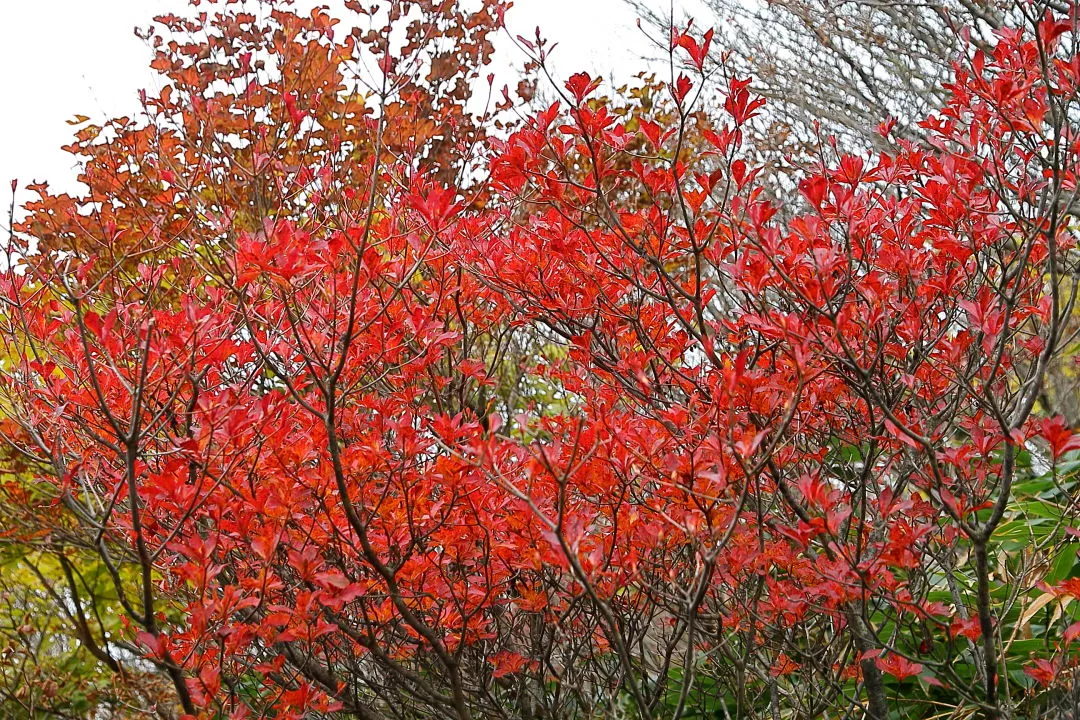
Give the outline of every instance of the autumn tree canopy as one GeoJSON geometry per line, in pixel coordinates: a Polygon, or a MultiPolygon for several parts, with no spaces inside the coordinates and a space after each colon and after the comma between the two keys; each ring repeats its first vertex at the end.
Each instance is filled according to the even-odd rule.
{"type": "Polygon", "coordinates": [[[852,156],[823,138],[813,166],[793,168],[788,197],[763,190],[760,155],[747,143],[771,112],[753,83],[709,51],[718,36],[686,27],[671,34],[672,77],[621,97],[584,72],[555,80],[546,74],[549,48],[539,37],[517,40],[557,101],[540,108],[494,88],[485,68],[509,3],[391,0],[347,4],[343,20],[281,2],[201,2],[184,15],[161,17],[151,36],[164,89],[144,95],[144,115],[80,127],[72,145],[87,192],[69,197],[35,185],[7,242],[0,319],[5,583],[1,664],[4,708],[19,717],[155,714],[182,718],[799,718],[1058,717],[1073,696],[1080,617],[1075,517],[1080,438],[1041,402],[1048,369],[1067,345],[1078,275],[1075,223],[1080,28],[1074,8],[1024,1],[1024,23],[957,57],[941,109],[918,122],[926,142],[899,138],[881,117],[892,151],[852,156]],[[79,678],[42,660],[88,652],[97,674],[79,678]]]}

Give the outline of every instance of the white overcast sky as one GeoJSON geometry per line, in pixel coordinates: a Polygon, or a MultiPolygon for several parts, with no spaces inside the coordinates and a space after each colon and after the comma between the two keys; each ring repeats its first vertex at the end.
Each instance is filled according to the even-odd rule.
{"type": "MultiPolygon", "coordinates": [[[[8,182],[17,178],[22,188],[31,181],[48,180],[55,188],[70,191],[76,187],[71,158],[58,148],[70,141],[72,129],[64,122],[79,113],[98,120],[137,112],[137,90],[161,86],[149,68],[150,48],[133,34],[134,27],[145,27],[154,15],[186,9],[186,0],[0,0],[0,144],[0,202],[5,208],[10,200],[8,182]]],[[[506,16],[511,33],[532,37],[538,25],[546,37],[559,43],[552,60],[555,69],[564,75],[582,69],[627,79],[644,66],[638,58],[649,53],[649,45],[636,25],[636,17],[622,0],[515,0],[515,6],[506,16]]],[[[504,41],[499,52],[504,61],[521,64],[520,52],[504,41]]]]}

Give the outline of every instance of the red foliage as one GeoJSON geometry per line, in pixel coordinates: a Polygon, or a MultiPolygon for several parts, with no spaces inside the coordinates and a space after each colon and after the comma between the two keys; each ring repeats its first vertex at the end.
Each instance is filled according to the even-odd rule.
{"type": "MultiPolygon", "coordinates": [[[[1004,33],[995,53],[958,72],[949,107],[926,123],[933,146],[900,145],[894,154],[825,161],[799,181],[806,211],[782,214],[763,198],[742,131],[764,109],[747,80],[732,78],[698,146],[683,147],[686,130],[615,115],[589,75],[572,75],[562,98],[502,140],[490,140],[490,178],[467,190],[453,183],[474,167],[466,148],[488,138],[483,123],[451,142],[468,119],[459,89],[444,98],[403,62],[382,62],[378,108],[351,94],[342,73],[359,42],[390,58],[378,34],[335,40],[329,17],[274,12],[274,32],[263,36],[251,17],[220,8],[209,44],[169,45],[154,64],[170,78],[145,125],[117,121],[112,141],[79,140],[90,195],[32,201],[3,277],[6,405],[39,472],[82,515],[104,556],[139,572],[121,597],[134,642],[173,679],[186,714],[293,717],[336,709],[379,718],[386,702],[439,717],[485,717],[551,683],[594,693],[549,701],[566,707],[625,694],[644,716],[658,710],[673,682],[681,714],[698,664],[753,657],[739,703],[782,675],[803,683],[860,677],[871,716],[881,717],[885,680],[950,670],[924,637],[971,639],[996,657],[994,620],[978,591],[957,598],[978,622],[962,621],[927,592],[943,550],[963,541],[981,558],[1009,500],[1017,452],[1029,436],[1045,436],[1055,458],[1078,445],[1060,422],[1031,420],[1045,364],[1061,343],[1066,300],[1060,281],[1075,241],[1064,220],[1062,198],[1075,189],[1076,140],[1061,110],[1080,82],[1075,55],[1039,62],[1073,27],[1049,18],[1032,33],[1004,33]],[[265,80],[266,53],[285,59],[274,82],[265,80]]],[[[490,27],[502,6],[488,1],[478,15],[446,15],[440,28],[490,27]]],[[[700,71],[712,37],[673,39],[700,71]]],[[[683,74],[670,85],[674,104],[689,107],[695,83],[683,74]]],[[[410,8],[437,14],[453,3],[391,3],[388,23],[410,8]]],[[[464,58],[434,50],[425,59],[431,72],[464,58]]],[[[426,27],[409,28],[409,54],[427,47],[426,27]]],[[[983,701],[997,704],[996,672],[989,671],[983,701]]],[[[473,60],[488,52],[451,33],[473,60]]],[[[1026,671],[1041,682],[1049,667],[1041,660],[1026,671]]]]}

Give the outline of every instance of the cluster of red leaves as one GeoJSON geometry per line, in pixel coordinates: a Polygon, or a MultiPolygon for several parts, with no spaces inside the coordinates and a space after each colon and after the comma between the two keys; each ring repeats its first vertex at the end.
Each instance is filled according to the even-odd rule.
{"type": "MultiPolygon", "coordinates": [[[[1062,114],[1080,83],[1080,60],[1059,50],[1073,26],[1049,15],[1033,33],[1005,32],[993,54],[958,72],[949,107],[925,123],[934,143],[868,159],[847,155],[808,171],[799,184],[806,211],[782,222],[757,185],[742,135],[763,107],[745,79],[731,79],[693,154],[682,149],[696,81],[684,75],[671,82],[672,127],[614,113],[588,75],[571,76],[563,97],[502,141],[455,133],[467,119],[460,85],[443,98],[441,74],[482,61],[489,51],[469,34],[494,24],[502,6],[490,1],[479,14],[409,28],[409,55],[430,47],[430,83],[392,63],[379,32],[334,41],[332,20],[274,10],[272,33],[247,14],[222,11],[211,21],[165,20],[174,32],[213,28],[209,44],[170,44],[154,63],[170,77],[145,127],[119,121],[106,144],[87,134],[73,149],[87,157],[87,198],[54,197],[40,189],[3,276],[6,407],[36,468],[79,513],[106,562],[140,569],[119,595],[135,641],[172,679],[188,716],[294,716],[338,709],[377,719],[385,706],[441,717],[486,717],[553,683],[549,715],[623,694],[647,717],[675,693],[682,714],[697,668],[738,659],[747,674],[732,687],[741,704],[779,677],[820,687],[858,677],[876,718],[883,674],[949,684],[956,655],[932,655],[924,638],[971,640],[996,657],[994,624],[980,592],[961,592],[952,606],[929,600],[930,577],[949,570],[946,550],[962,543],[982,558],[1008,503],[1017,450],[1042,435],[1056,458],[1078,445],[1061,422],[1032,420],[1037,390],[1069,304],[1060,287],[1075,240],[1063,220],[1080,147],[1062,114]],[[343,79],[362,42],[372,43],[384,81],[376,110],[343,79]],[[491,151],[482,204],[450,180],[469,175],[465,147],[485,140],[491,151]],[[280,59],[274,82],[259,81],[268,57],[280,59]],[[467,48],[450,56],[434,27],[467,48]]],[[[677,33],[672,43],[701,71],[710,40],[677,33]]],[[[392,3],[388,23],[413,10],[443,13],[452,3],[392,3]]],[[[996,704],[996,671],[984,672],[985,703],[996,704]]]]}

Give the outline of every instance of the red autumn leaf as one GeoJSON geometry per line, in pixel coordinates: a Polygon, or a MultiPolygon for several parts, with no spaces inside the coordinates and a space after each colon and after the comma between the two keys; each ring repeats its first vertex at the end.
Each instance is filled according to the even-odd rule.
{"type": "Polygon", "coordinates": [[[923,667],[920,663],[913,662],[902,656],[895,653],[890,653],[874,660],[876,664],[882,671],[894,676],[901,681],[911,677],[916,676],[923,671],[923,667]]]}
{"type": "Polygon", "coordinates": [[[694,66],[699,71],[703,69],[705,58],[707,57],[714,33],[715,32],[711,29],[704,34],[700,43],[688,32],[679,34],[677,40],[677,46],[686,50],[689,55],[694,66]]]}
{"type": "Polygon", "coordinates": [[[973,641],[978,640],[981,636],[981,628],[978,618],[973,616],[965,620],[958,617],[953,620],[949,627],[950,634],[954,637],[963,637],[973,641]]]}
{"type": "Polygon", "coordinates": [[[1054,663],[1046,659],[1037,658],[1032,661],[1031,665],[1023,669],[1024,673],[1031,677],[1040,685],[1044,687],[1051,685],[1055,680],[1058,674],[1058,670],[1054,663]]]}
{"type": "Polygon", "coordinates": [[[1038,432],[1048,443],[1053,457],[1056,460],[1066,453],[1080,448],[1080,435],[1074,434],[1073,430],[1068,426],[1063,417],[1057,416],[1049,418],[1044,418],[1039,421],[1038,432]]]}
{"type": "Polygon", "coordinates": [[[587,73],[576,73],[569,78],[565,84],[566,89],[570,92],[576,104],[580,105],[584,100],[587,97],[599,87],[600,82],[599,78],[591,78],[587,73]]]}

